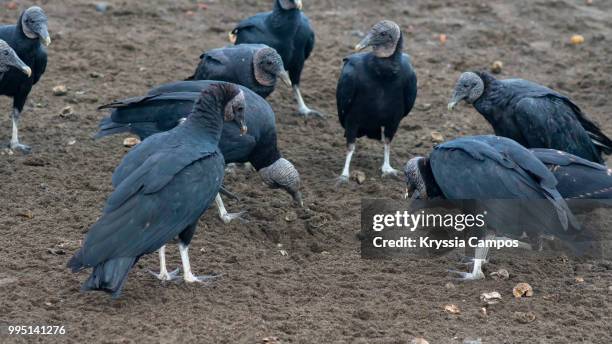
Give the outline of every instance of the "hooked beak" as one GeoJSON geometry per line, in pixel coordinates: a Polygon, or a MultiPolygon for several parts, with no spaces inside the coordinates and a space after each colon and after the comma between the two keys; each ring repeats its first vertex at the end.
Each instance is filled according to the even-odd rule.
{"type": "Polygon", "coordinates": [[[28,66],[20,59],[16,53],[12,53],[12,59],[10,60],[9,65],[13,66],[21,71],[29,77],[31,77],[32,73],[32,69],[28,66]]]}
{"type": "Polygon", "coordinates": [[[454,93],[447,107],[448,109],[448,111],[453,111],[460,101],[461,102],[464,98],[465,100],[465,96],[460,95],[456,93],[454,93]]]}
{"type": "Polygon", "coordinates": [[[297,191],[293,196],[294,203],[301,208],[305,207],[304,206],[304,205],[301,192],[297,191]]]}
{"type": "Polygon", "coordinates": [[[371,36],[372,35],[368,34],[354,47],[355,51],[360,51],[366,48],[370,45],[371,36]]]}
{"type": "Polygon", "coordinates": [[[289,75],[287,71],[283,71],[278,74],[278,75],[283,82],[289,87],[292,87],[292,83],[290,79],[289,75]]]}
{"type": "Polygon", "coordinates": [[[420,197],[420,192],[412,185],[408,185],[405,190],[404,196],[404,200],[405,199],[411,198],[410,199],[411,202],[420,197]],[[412,194],[412,196],[409,195],[412,194]]]}
{"type": "Polygon", "coordinates": [[[42,27],[39,31],[40,32],[37,32],[40,38],[40,39],[45,46],[49,46],[51,44],[51,40],[50,36],[46,27],[42,27]]]}
{"type": "Polygon", "coordinates": [[[246,134],[248,130],[246,123],[244,120],[241,120],[240,123],[240,136],[242,136],[246,134]]]}
{"type": "Polygon", "coordinates": [[[31,68],[27,66],[24,66],[20,69],[29,77],[31,77],[32,73],[32,72],[31,68]]]}
{"type": "Polygon", "coordinates": [[[295,3],[298,10],[302,10],[303,6],[302,0],[295,0],[295,3]]]}

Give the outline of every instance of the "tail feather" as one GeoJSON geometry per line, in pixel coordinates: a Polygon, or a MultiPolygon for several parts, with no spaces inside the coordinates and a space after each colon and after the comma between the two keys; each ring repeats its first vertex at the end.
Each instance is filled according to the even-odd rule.
{"type": "Polygon", "coordinates": [[[97,290],[106,292],[111,294],[113,298],[118,298],[120,295],[128,274],[133,265],[135,264],[138,258],[134,257],[123,257],[111,259],[95,266],[93,271],[89,277],[82,286],[81,291],[86,291],[97,290]]]}
{"type": "Polygon", "coordinates": [[[100,130],[97,132],[93,138],[96,140],[106,136],[126,132],[130,132],[130,124],[119,123],[113,122],[111,116],[109,116],[102,119],[98,125],[100,130]]]}

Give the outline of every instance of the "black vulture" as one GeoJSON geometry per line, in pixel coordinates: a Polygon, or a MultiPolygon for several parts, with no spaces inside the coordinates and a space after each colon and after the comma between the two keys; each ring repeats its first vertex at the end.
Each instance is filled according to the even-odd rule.
{"type": "Polygon", "coordinates": [[[576,211],[575,208],[584,208],[588,209],[602,206],[607,207],[612,206],[612,171],[603,165],[597,164],[568,153],[556,150],[546,149],[531,149],[532,153],[540,160],[544,163],[555,176],[558,182],[557,189],[562,196],[569,202],[572,210],[576,211]],[[575,203],[576,207],[572,207],[575,203]]]}
{"type": "Polygon", "coordinates": [[[274,49],[262,44],[243,44],[239,45],[215,49],[203,53],[200,57],[201,60],[193,75],[186,80],[216,80],[229,82],[245,86],[264,98],[268,97],[275,89],[277,78],[279,78],[290,87],[291,81],[284,67],[282,59],[274,49]]]}
{"type": "MultiPolygon", "coordinates": [[[[93,272],[83,285],[82,290],[101,290],[112,294],[115,298],[119,296],[129,271],[142,255],[154,252],[178,236],[185,282],[199,282],[207,279],[193,275],[189,264],[188,247],[195,232],[198,220],[207,209],[219,191],[224,175],[224,158],[218,146],[225,120],[238,122],[242,130],[246,131],[244,116],[245,101],[243,92],[233,84],[212,84],[202,92],[188,118],[180,125],[169,131],[151,136],[131,150],[124,158],[113,174],[112,181],[115,189],[108,199],[101,218],[90,228],[81,247],[70,260],[68,266],[75,272],[93,266],[93,272]]],[[[163,265],[159,275],[160,279],[172,279],[163,265]]],[[[163,249],[160,253],[161,262],[165,263],[163,249]]]]}
{"type": "Polygon", "coordinates": [[[473,106],[492,126],[496,135],[511,138],[527,148],[546,148],[564,151],[597,163],[604,163],[601,153],[612,154],[612,142],[595,123],[590,120],[572,100],[548,88],[530,81],[518,79],[497,80],[487,72],[465,72],[459,78],[448,106],[451,111],[462,99],[473,106]]]}
{"type": "Polygon", "coordinates": [[[29,66],[28,66],[20,59],[16,53],[5,41],[0,39],[0,83],[4,76],[13,68],[17,69],[28,76],[30,76],[32,72],[29,66]]]}
{"type": "MultiPolygon", "coordinates": [[[[226,163],[239,163],[250,162],[259,173],[265,183],[272,188],[280,188],[288,192],[298,206],[303,206],[302,196],[300,190],[300,175],[291,162],[283,158],[278,148],[274,112],[266,101],[244,86],[239,86],[245,95],[246,105],[245,116],[249,129],[248,134],[241,136],[238,127],[234,125],[224,126],[219,146],[225,158],[226,163]]],[[[97,138],[120,132],[131,132],[143,138],[155,133],[171,129],[187,116],[200,91],[214,82],[211,81],[184,81],[161,85],[151,90],[147,96],[118,101],[101,107],[113,109],[111,115],[101,121],[97,138]]],[[[216,200],[221,218],[226,224],[241,214],[227,214],[220,196],[216,200]]]]}
{"type": "Polygon", "coordinates": [[[349,167],[355,148],[355,142],[358,137],[366,136],[371,139],[382,140],[384,144],[384,161],[382,167],[383,176],[388,175],[395,175],[399,172],[390,166],[390,145],[402,119],[408,115],[414,105],[417,93],[417,78],[411,64],[411,60],[409,55],[402,53],[403,41],[403,36],[399,26],[391,21],[385,20],[374,25],[363,40],[356,46],[356,50],[362,50],[369,46],[373,46],[373,51],[369,53],[358,53],[345,58],[336,91],[337,107],[340,124],[344,127],[348,151],[343,171],[340,177],[341,182],[347,181],[349,177],[349,167]]]}
{"type": "Polygon", "coordinates": [[[308,18],[302,12],[302,0],[274,0],[274,6],[272,12],[259,13],[240,22],[230,33],[230,41],[236,45],[248,43],[264,44],[275,49],[282,58],[283,63],[289,74],[293,89],[294,96],[298,104],[298,113],[305,117],[311,115],[323,118],[322,114],[307,107],[300,92],[300,80],[305,61],[309,58],[315,43],[315,34],[308,18]]]}
{"type": "Polygon", "coordinates": [[[51,43],[48,31],[47,18],[41,7],[33,6],[24,11],[15,25],[8,25],[0,26],[0,38],[10,45],[25,64],[31,68],[31,73],[25,75],[20,69],[12,69],[6,72],[0,83],[0,94],[13,98],[12,125],[12,134],[10,142],[10,148],[26,153],[30,152],[30,147],[19,142],[18,127],[20,116],[33,85],[39,81],[45,71],[47,63],[47,53],[45,48],[41,43],[47,46],[51,43]]]}
{"type": "MultiPolygon", "coordinates": [[[[577,253],[584,248],[583,241],[574,240],[583,232],[563,198],[556,189],[557,181],[548,168],[528,150],[511,139],[497,136],[486,135],[459,138],[436,146],[428,157],[415,157],[407,163],[404,170],[409,189],[414,191],[413,198],[431,199],[438,198],[453,200],[478,200],[479,206],[484,208],[486,228],[502,236],[519,240],[525,232],[530,239],[537,240],[544,234],[553,235],[562,239],[577,253]]],[[[459,273],[465,279],[475,279],[484,278],[481,267],[486,258],[488,247],[477,247],[472,273],[459,273]]],[[[489,237],[484,232],[479,235],[489,237]]]]}

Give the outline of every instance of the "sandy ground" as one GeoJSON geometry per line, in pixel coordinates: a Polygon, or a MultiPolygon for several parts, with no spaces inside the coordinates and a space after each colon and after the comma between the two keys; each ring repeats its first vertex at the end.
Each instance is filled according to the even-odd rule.
{"type": "MultiPolygon", "coordinates": [[[[382,144],[373,141],[359,140],[352,168],[368,175],[365,183],[334,188],[334,178],[341,172],[345,145],[335,108],[335,88],[342,59],[370,26],[382,18],[398,21],[405,33],[405,50],[411,54],[420,81],[416,108],[403,122],[394,142],[393,161],[396,169],[415,154],[426,154],[434,144],[430,132],[439,130],[447,139],[466,134],[492,133],[486,121],[465,105],[450,115],[445,106],[455,80],[463,70],[488,67],[495,59],[505,62],[501,77],[517,76],[532,79],[569,95],[612,135],[610,91],[612,84],[612,1],[596,0],[588,7],[583,0],[528,1],[416,0],[407,1],[303,0],[317,34],[317,44],[303,74],[303,92],[309,105],[328,114],[328,121],[298,119],[294,114],[290,91],[281,85],[270,100],[277,115],[281,151],[302,173],[308,213],[294,210],[284,192],[266,189],[257,174],[240,170],[226,177],[226,186],[242,196],[242,202],[227,201],[229,210],[248,210],[249,223],[223,225],[211,210],[202,218],[190,251],[196,273],[224,273],[222,279],[210,286],[158,282],[145,271],[158,268],[155,254],[141,260],[130,274],[122,299],[114,302],[105,294],[81,294],[78,289],[86,274],[70,274],[64,265],[91,224],[95,221],[111,188],[111,173],[127,149],[121,145],[123,137],[111,137],[95,143],[90,138],[103,114],[95,107],[113,99],[142,94],[151,86],[191,75],[201,51],[226,44],[227,31],[242,18],[270,8],[271,0],[225,1],[169,1],[109,1],[113,8],[105,14],[96,12],[92,1],[37,1],[48,13],[52,38],[47,72],[31,94],[23,116],[22,141],[34,147],[31,156],[0,154],[0,325],[66,325],[65,336],[0,337],[0,342],[125,343],[147,342],[260,343],[264,337],[276,336],[284,343],[407,343],[419,335],[434,343],[461,343],[466,339],[481,338],[483,343],[612,343],[612,261],[583,261],[558,255],[546,256],[510,250],[493,256],[486,270],[509,269],[508,281],[486,280],[470,283],[453,282],[446,272],[457,258],[455,254],[433,259],[361,260],[359,253],[359,213],[361,197],[401,197],[404,185],[400,180],[381,180],[382,144]],[[480,317],[480,293],[493,290],[501,292],[504,302],[489,307],[488,317],[480,317]],[[530,282],[536,293],[531,299],[514,299],[510,291],[517,282],[530,282]],[[513,319],[515,312],[534,312],[536,320],[524,325],[513,319]],[[68,95],[55,98],[50,90],[57,85],[67,85],[68,95]],[[571,34],[584,34],[585,45],[568,45],[571,34]],[[454,316],[443,311],[445,304],[457,304],[462,312],[454,316]],[[71,116],[59,116],[67,105],[75,111],[71,116]],[[440,33],[448,35],[446,45],[439,42],[440,33]]],[[[0,142],[8,142],[10,132],[10,100],[1,98],[0,142]]],[[[19,13],[5,8],[6,1],[0,1],[0,23],[14,23],[19,13]]],[[[169,248],[170,266],[180,264],[176,247],[169,248]]],[[[18,1],[20,10],[33,3],[18,1]]]]}

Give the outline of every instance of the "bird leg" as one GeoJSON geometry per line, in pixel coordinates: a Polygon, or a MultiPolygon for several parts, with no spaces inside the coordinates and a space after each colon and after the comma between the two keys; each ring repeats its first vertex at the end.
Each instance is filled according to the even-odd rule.
{"type": "Polygon", "coordinates": [[[20,116],[20,111],[16,108],[14,108],[12,114],[12,135],[11,140],[9,145],[11,149],[19,151],[24,154],[30,153],[31,149],[30,147],[24,144],[19,143],[18,132],[18,127],[20,116]]]}
{"type": "Polygon", "coordinates": [[[296,100],[298,104],[298,111],[300,115],[304,117],[313,116],[324,118],[324,116],[319,112],[311,109],[307,107],[304,101],[299,88],[299,85],[293,85],[293,93],[296,100]]]}
{"type": "Polygon", "coordinates": [[[345,183],[349,181],[350,174],[349,176],[350,163],[355,150],[355,143],[350,143],[352,144],[348,144],[347,151],[347,153],[344,167],[342,173],[338,179],[337,185],[338,184],[345,183]]]}
{"type": "MultiPolygon", "coordinates": [[[[475,256],[473,262],[474,264],[471,273],[457,271],[455,270],[449,270],[449,272],[453,274],[458,275],[460,280],[476,280],[485,278],[482,268],[483,264],[486,263],[486,260],[489,248],[490,247],[475,247],[475,256]]],[[[494,239],[494,234],[487,234],[484,240],[489,240],[494,239]]]]}
{"type": "Polygon", "coordinates": [[[237,213],[228,213],[225,207],[222,199],[220,195],[221,194],[217,194],[215,201],[216,204],[219,212],[219,216],[222,221],[226,224],[229,224],[232,220],[237,219],[242,220],[240,221],[245,222],[247,221],[241,217],[245,214],[245,211],[244,211],[237,213]]]}
{"type": "Polygon", "coordinates": [[[382,172],[382,177],[391,176],[395,176],[399,175],[399,171],[393,168],[390,164],[390,148],[391,140],[383,136],[384,150],[384,159],[383,164],[381,168],[382,172]]]}
{"type": "Polygon", "coordinates": [[[182,242],[179,242],[179,249],[184,271],[184,278],[185,282],[189,283],[198,282],[206,282],[216,278],[221,275],[212,275],[196,276],[192,273],[189,260],[188,249],[188,245],[186,245],[182,242]]]}
{"type": "Polygon", "coordinates": [[[166,267],[165,252],[165,245],[159,249],[160,267],[160,272],[156,274],[153,270],[148,270],[149,274],[150,273],[160,280],[165,281],[170,281],[176,278],[179,272],[178,268],[171,272],[168,272],[166,267]]]}

